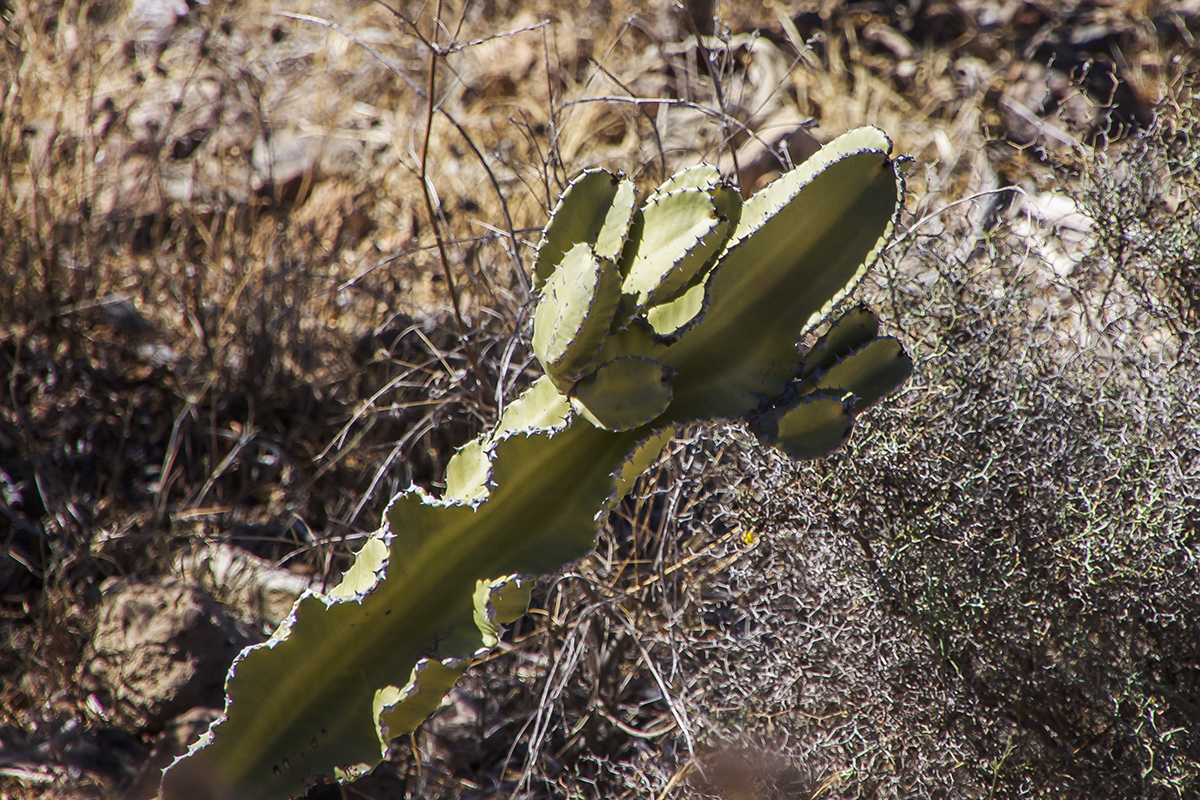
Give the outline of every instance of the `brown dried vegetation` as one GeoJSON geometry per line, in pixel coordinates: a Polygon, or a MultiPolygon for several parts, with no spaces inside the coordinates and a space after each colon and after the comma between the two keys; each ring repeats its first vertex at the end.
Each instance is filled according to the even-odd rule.
{"type": "Polygon", "coordinates": [[[530,380],[525,270],[547,209],[572,174],[594,164],[625,170],[645,185],[703,158],[753,188],[839,131],[875,123],[913,157],[905,231],[859,299],[873,304],[918,358],[909,387],[865,419],[847,451],[798,466],[727,430],[685,435],[611,519],[593,557],[545,581],[502,652],[473,669],[440,712],[347,796],[794,797],[1181,797],[1200,793],[1199,606],[1200,371],[1193,341],[1200,305],[1195,46],[1200,10],[1195,2],[817,2],[747,8],[718,3],[717,39],[688,38],[707,4],[689,3],[693,18],[645,3],[454,2],[399,8],[361,2],[48,2],[0,0],[0,386],[0,796],[145,796],[147,778],[134,779],[161,731],[120,720],[109,696],[81,682],[101,600],[121,585],[196,580],[260,629],[265,623],[215,567],[203,582],[187,560],[227,544],[277,563],[317,585],[335,576],[391,495],[413,482],[436,485],[448,456],[530,380]]]}

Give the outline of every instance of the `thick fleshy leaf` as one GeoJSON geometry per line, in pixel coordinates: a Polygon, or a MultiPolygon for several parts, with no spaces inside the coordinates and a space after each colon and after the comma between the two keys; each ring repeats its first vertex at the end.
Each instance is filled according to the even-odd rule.
{"type": "Polygon", "coordinates": [[[558,430],[565,426],[571,414],[571,407],[568,398],[557,390],[548,376],[543,376],[506,408],[499,423],[493,431],[480,436],[460,449],[450,460],[447,466],[445,499],[474,504],[485,499],[489,492],[492,473],[492,454],[496,443],[510,433],[558,430]]]}
{"type": "Polygon", "coordinates": [[[678,374],[670,417],[678,422],[715,417],[737,418],[753,410],[765,399],[778,398],[801,367],[795,341],[854,286],[891,236],[903,186],[894,163],[889,159],[890,141],[877,129],[861,129],[841,136],[820,152],[755,195],[744,205],[738,228],[708,280],[705,315],[682,335],[660,358],[678,374]]]}
{"type": "Polygon", "coordinates": [[[525,432],[561,429],[566,425],[571,413],[569,400],[555,388],[551,380],[546,376],[542,376],[522,394],[505,408],[496,431],[490,435],[493,441],[498,440],[507,432],[525,432]]]}
{"type": "Polygon", "coordinates": [[[659,345],[654,337],[652,328],[642,319],[634,318],[630,323],[608,336],[597,359],[602,363],[626,356],[650,356],[659,345]]]}
{"type": "Polygon", "coordinates": [[[710,190],[718,215],[729,222],[731,234],[739,225],[743,204],[743,199],[739,191],[723,183],[719,183],[710,190]]]}
{"type": "MultiPolygon", "coordinates": [[[[645,229],[644,210],[673,194],[686,190],[700,191],[708,194],[712,200],[717,219],[727,222],[726,237],[736,226],[741,213],[742,198],[740,193],[723,182],[717,169],[703,162],[678,172],[653,191],[647,198],[642,209],[636,212],[630,229],[626,248],[619,262],[623,275],[628,276],[638,253],[645,229]]],[[[701,279],[707,267],[711,264],[723,244],[717,247],[710,256],[709,263],[691,271],[694,277],[680,288],[676,288],[675,295],[696,280],[701,279]]],[[[660,303],[670,299],[672,295],[661,291],[656,293],[653,302],[660,303]]],[[[631,314],[634,310],[635,303],[631,303],[631,314]]]]}
{"type": "Polygon", "coordinates": [[[826,394],[841,394],[851,396],[853,404],[852,412],[856,414],[897,389],[912,373],[913,364],[897,339],[887,337],[872,340],[824,371],[816,381],[816,389],[826,394]]]}
{"type": "MultiPolygon", "coordinates": [[[[615,434],[583,424],[555,434],[515,435],[497,443],[493,491],[480,506],[444,505],[418,490],[396,498],[386,516],[390,540],[386,577],[368,594],[336,602],[310,594],[299,601],[288,637],[245,652],[230,673],[225,720],[216,726],[211,743],[175,764],[167,773],[163,787],[167,800],[270,800],[298,795],[313,781],[356,773],[380,761],[387,745],[380,740],[375,709],[401,700],[402,688],[389,695],[387,687],[406,687],[421,657],[468,658],[485,643],[474,621],[477,583],[495,575],[540,574],[582,557],[594,544],[597,511],[605,507],[613,490],[613,476],[640,439],[637,434],[615,434]]],[[[394,736],[400,725],[394,719],[388,726],[394,736]]]]}
{"type": "Polygon", "coordinates": [[[488,483],[491,476],[491,461],[483,438],[477,438],[458,450],[447,464],[445,498],[468,503],[476,502],[486,498],[489,490],[488,483]]]}
{"type": "Polygon", "coordinates": [[[700,163],[679,171],[666,180],[648,196],[646,203],[655,202],[669,194],[682,190],[691,189],[709,192],[721,183],[721,174],[715,167],[705,163],[700,163]]]}
{"type": "Polygon", "coordinates": [[[672,389],[667,372],[657,361],[642,357],[623,357],[606,363],[578,383],[572,396],[572,403],[578,412],[595,425],[613,431],[626,431],[646,425],[663,414],[671,401],[672,389]]]}
{"type": "Polygon", "coordinates": [[[595,359],[611,327],[620,297],[620,275],[612,261],[595,257],[589,244],[578,244],[570,250],[543,286],[534,317],[533,349],[546,374],[561,391],[566,391],[595,364],[595,359]]]}
{"type": "Polygon", "coordinates": [[[566,253],[578,244],[589,244],[600,258],[615,259],[622,249],[635,205],[633,183],[617,175],[598,169],[583,172],[568,186],[555,208],[543,234],[535,263],[533,277],[535,289],[540,289],[543,283],[548,280],[566,253]]]}
{"type": "Polygon", "coordinates": [[[389,549],[381,536],[371,536],[357,554],[354,564],[344,575],[340,583],[329,592],[330,597],[340,599],[350,599],[371,591],[382,576],[387,565],[389,549]]]}
{"type": "Polygon", "coordinates": [[[843,445],[849,438],[853,425],[850,403],[838,397],[808,396],[799,400],[788,406],[766,412],[756,420],[755,427],[761,438],[796,459],[811,459],[830,453],[843,445]]]}
{"type": "MultiPolygon", "coordinates": [[[[645,316],[659,336],[673,336],[700,319],[706,293],[705,284],[711,268],[718,260],[720,252],[714,254],[695,276],[670,297],[655,296],[652,306],[646,309],[645,316]]],[[[730,231],[736,228],[741,213],[742,197],[738,191],[721,183],[717,183],[709,190],[719,217],[727,221],[730,231]]]]}
{"type": "Polygon", "coordinates": [[[613,507],[632,489],[638,479],[658,458],[675,436],[675,427],[668,427],[651,434],[639,442],[614,475],[614,492],[607,507],[613,507]]]}
{"type": "Polygon", "coordinates": [[[840,316],[817,342],[806,355],[801,377],[805,378],[820,370],[825,370],[834,365],[837,361],[871,340],[877,335],[879,326],[878,319],[874,313],[865,307],[860,306],[840,316]]]}
{"type": "Polygon", "coordinates": [[[376,691],[373,713],[376,720],[378,741],[384,742],[414,730],[427,718],[439,708],[445,696],[454,686],[470,664],[470,659],[448,659],[444,661],[436,658],[424,657],[419,660],[413,669],[409,682],[402,688],[391,686],[376,691]]]}
{"type": "Polygon", "coordinates": [[[645,317],[658,335],[665,337],[673,335],[700,319],[706,296],[706,284],[698,283],[673,300],[650,308],[645,317]]]}
{"type": "Polygon", "coordinates": [[[631,180],[623,179],[619,182],[611,205],[596,240],[594,248],[597,257],[614,262],[620,255],[625,245],[636,203],[636,188],[631,180]]]}
{"type": "Polygon", "coordinates": [[[730,228],[729,223],[718,216],[712,196],[708,192],[697,190],[681,190],[657,198],[642,207],[642,236],[637,252],[622,285],[622,292],[631,297],[631,305],[637,309],[672,296],[700,274],[702,269],[723,245],[730,228]]]}
{"type": "Polygon", "coordinates": [[[483,647],[490,649],[499,642],[500,626],[514,621],[522,615],[528,607],[531,595],[532,581],[528,576],[517,575],[491,580],[478,580],[474,600],[476,625],[482,634],[483,647]]]}

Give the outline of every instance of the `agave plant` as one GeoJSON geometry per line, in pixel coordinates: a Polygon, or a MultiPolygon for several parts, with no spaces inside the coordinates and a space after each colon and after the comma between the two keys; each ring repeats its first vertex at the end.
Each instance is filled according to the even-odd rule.
{"type": "Polygon", "coordinates": [[[314,782],[357,776],[383,759],[390,739],[413,730],[434,710],[472,660],[497,645],[500,628],[525,612],[531,578],[583,557],[593,545],[598,523],[667,445],[679,425],[702,420],[746,420],[763,440],[800,459],[825,454],[847,441],[856,415],[904,382],[913,365],[896,340],[879,336],[876,316],[861,307],[841,316],[809,352],[800,354],[796,341],[823,321],[864,274],[891,236],[904,187],[887,138],[874,128],[847,133],[743,203],[714,168],[702,165],[677,173],[638,206],[632,181],[600,169],[583,173],[567,188],[546,227],[532,272],[537,298],[531,346],[545,374],[505,410],[496,428],[464,446],[449,462],[444,495],[437,499],[417,487],[392,500],[380,531],[365,545],[341,583],[330,594],[307,593],[270,641],[242,652],[228,674],[226,712],[200,743],[165,772],[163,797],[241,800],[292,797],[314,782]]]}

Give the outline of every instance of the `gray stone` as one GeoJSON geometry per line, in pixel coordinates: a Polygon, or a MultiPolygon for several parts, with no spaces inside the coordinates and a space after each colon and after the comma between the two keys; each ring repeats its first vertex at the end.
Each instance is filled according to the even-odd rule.
{"type": "Polygon", "coordinates": [[[117,583],[106,588],[95,631],[81,670],[81,686],[97,695],[110,717],[119,724],[148,731],[160,731],[169,720],[197,706],[223,707],[223,685],[230,664],[242,648],[261,639],[228,615],[211,597],[197,587],[176,579],[166,578],[153,583],[117,583]]]}

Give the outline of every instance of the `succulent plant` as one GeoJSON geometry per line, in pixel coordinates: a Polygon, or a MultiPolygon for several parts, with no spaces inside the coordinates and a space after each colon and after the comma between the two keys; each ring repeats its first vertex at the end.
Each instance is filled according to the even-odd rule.
{"type": "Polygon", "coordinates": [[[680,172],[636,207],[633,182],[600,169],[583,173],[566,189],[545,229],[532,275],[538,298],[531,345],[546,374],[504,411],[496,428],[463,447],[450,462],[441,499],[415,488],[392,500],[379,533],[368,541],[338,587],[328,594],[308,593],[298,601],[291,617],[267,643],[245,650],[229,671],[226,715],[163,779],[164,798],[290,798],[315,781],[352,777],[380,762],[392,738],[415,729],[435,708],[474,658],[497,644],[501,626],[518,618],[528,605],[530,580],[583,556],[593,545],[599,519],[624,495],[669,442],[677,426],[699,420],[746,420],[762,439],[796,458],[819,457],[846,442],[857,414],[903,383],[913,367],[897,340],[878,336],[878,319],[861,307],[841,316],[806,355],[796,348],[799,338],[820,324],[863,276],[892,234],[903,184],[884,133],[865,127],[844,135],[746,201],[706,165],[680,172]]]}

